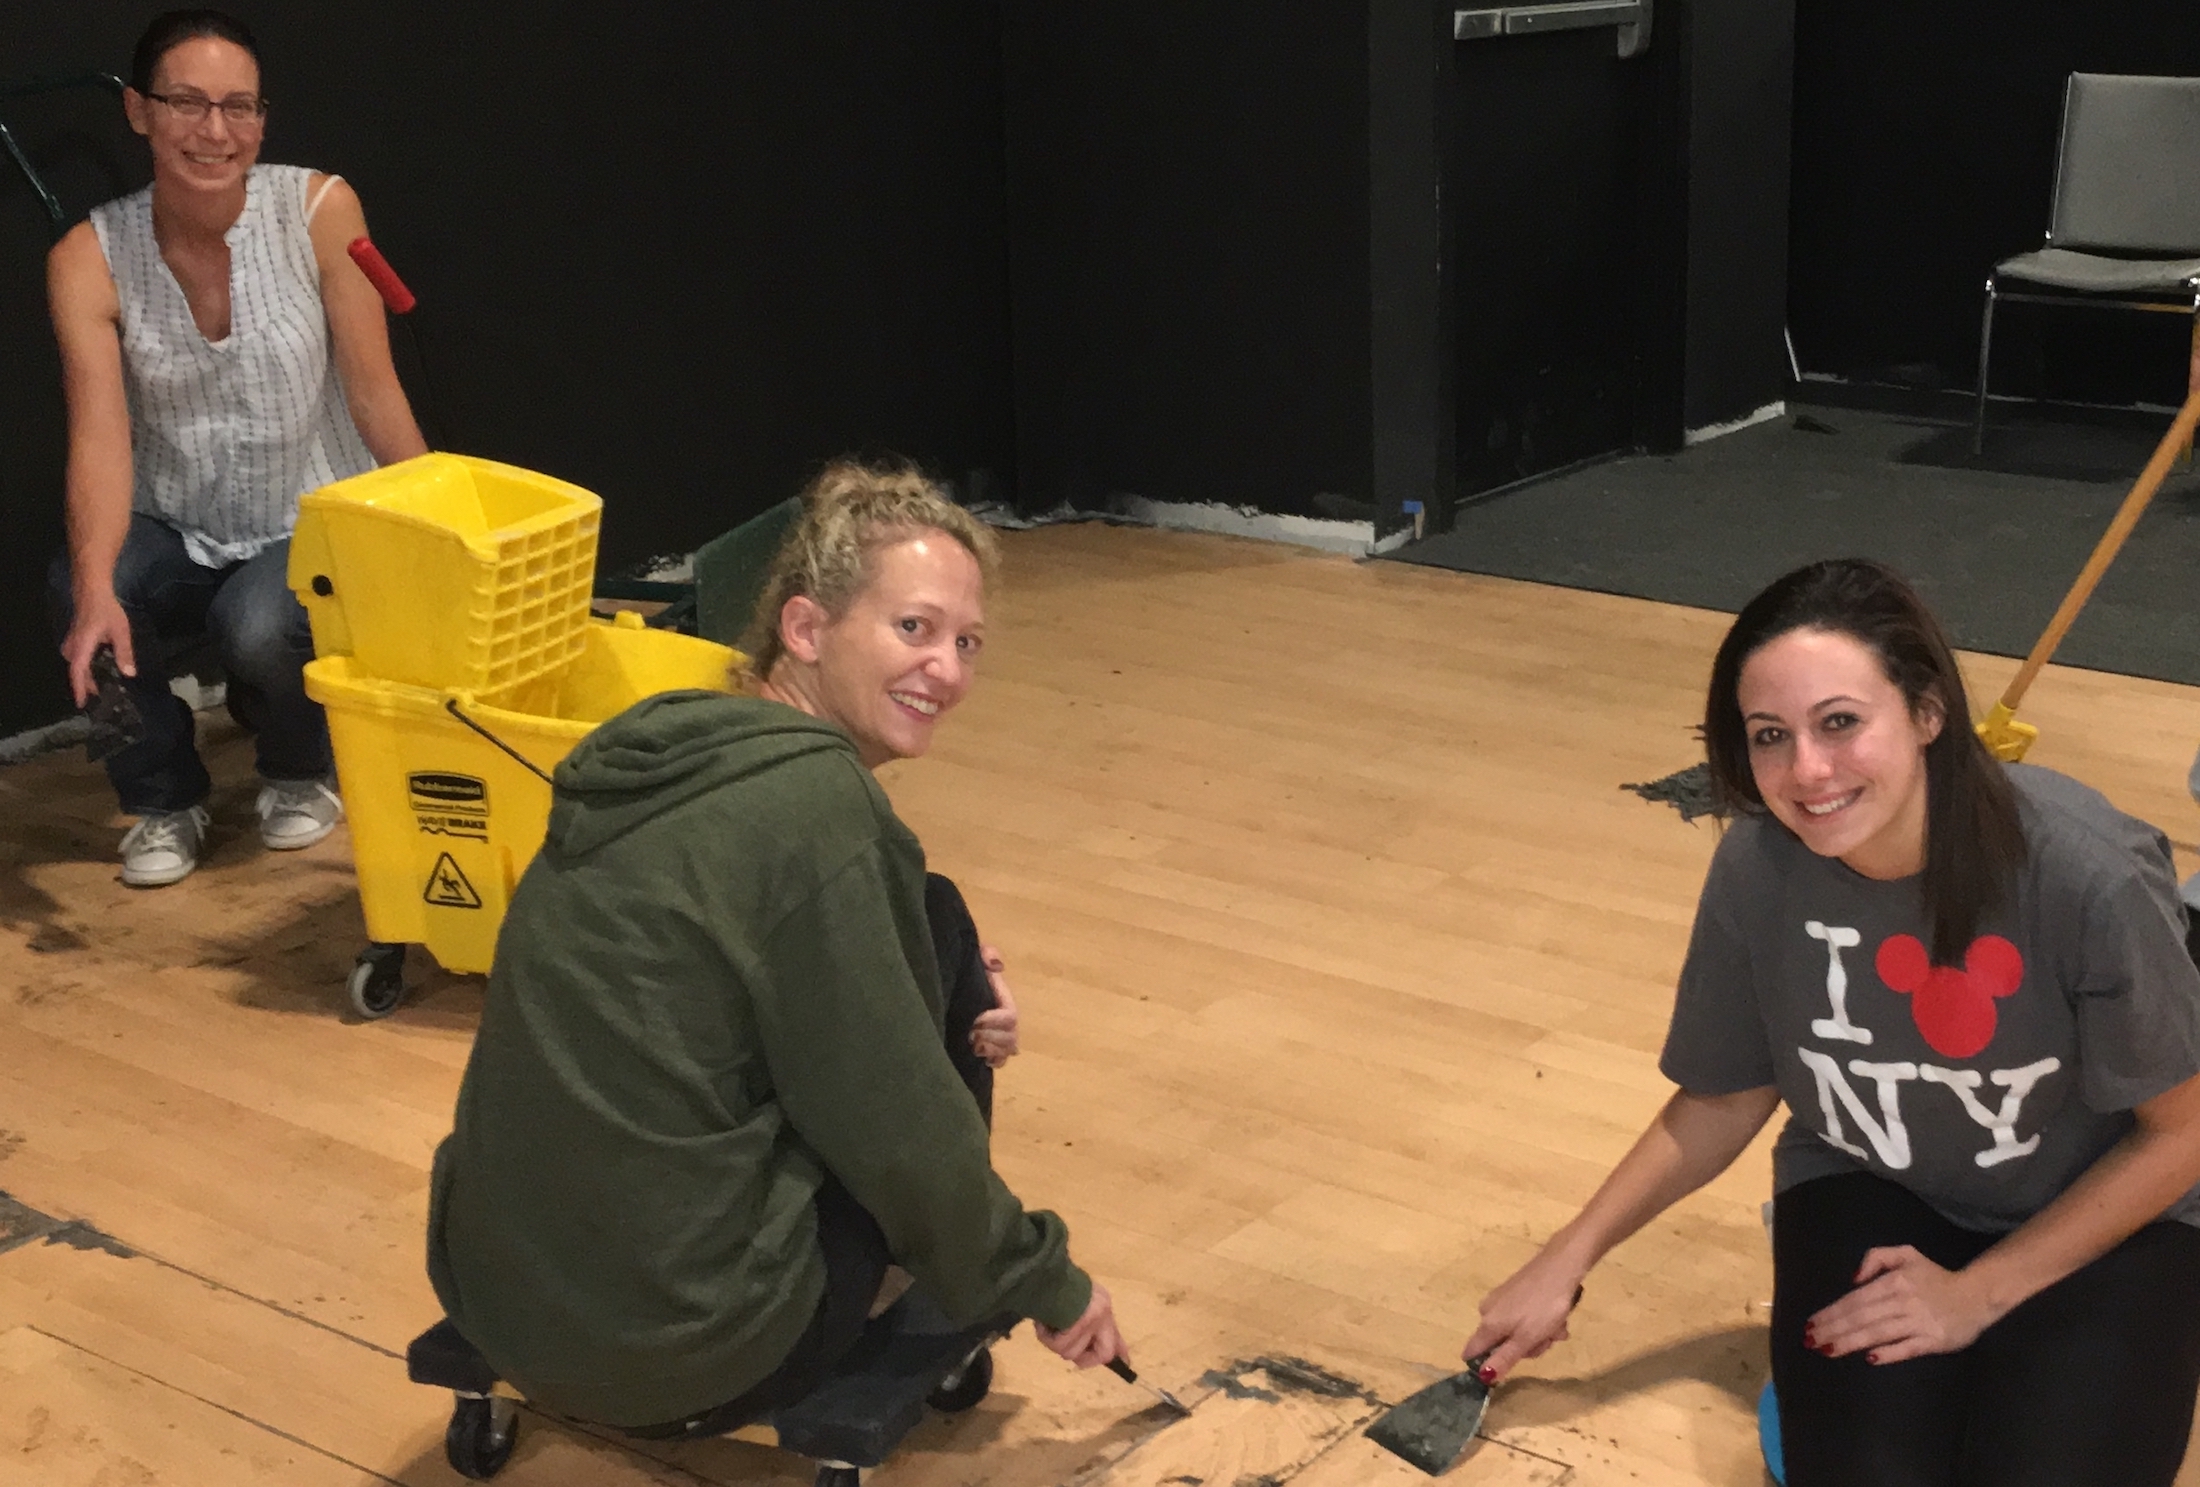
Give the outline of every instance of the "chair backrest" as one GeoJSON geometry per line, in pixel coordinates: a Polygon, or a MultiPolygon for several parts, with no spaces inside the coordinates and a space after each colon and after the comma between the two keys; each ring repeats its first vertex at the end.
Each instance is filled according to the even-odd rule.
{"type": "Polygon", "coordinates": [[[2058,247],[2175,256],[2200,255],[2200,79],[2073,73],[2067,86],[2049,241],[2058,247]]]}

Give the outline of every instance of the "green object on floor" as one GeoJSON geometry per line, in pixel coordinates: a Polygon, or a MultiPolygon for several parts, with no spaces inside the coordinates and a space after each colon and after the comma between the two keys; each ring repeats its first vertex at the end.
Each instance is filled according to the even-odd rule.
{"type": "Polygon", "coordinates": [[[761,595],[773,559],[802,508],[799,497],[789,498],[706,543],[692,556],[690,581],[679,581],[623,577],[601,578],[594,584],[593,595],[597,599],[653,601],[664,606],[646,621],[651,628],[676,630],[737,648],[761,595]]]}
{"type": "Polygon", "coordinates": [[[800,498],[789,498],[705,544],[695,555],[696,634],[728,646],[737,646],[760,597],[772,561],[801,510],[800,498]]]}

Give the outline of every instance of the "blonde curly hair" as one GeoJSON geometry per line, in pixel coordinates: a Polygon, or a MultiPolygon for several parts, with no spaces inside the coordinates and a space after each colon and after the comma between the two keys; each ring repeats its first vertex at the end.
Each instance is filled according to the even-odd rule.
{"type": "Polygon", "coordinates": [[[785,652],[779,621],[787,601],[798,595],[810,597],[836,620],[871,580],[871,555],[883,548],[930,530],[942,532],[958,541],[978,561],[982,576],[990,583],[999,569],[999,549],[992,532],[909,462],[875,463],[843,458],[828,464],[801,494],[802,511],[776,553],[741,646],[748,659],[742,677],[751,684],[768,677],[785,652]]]}

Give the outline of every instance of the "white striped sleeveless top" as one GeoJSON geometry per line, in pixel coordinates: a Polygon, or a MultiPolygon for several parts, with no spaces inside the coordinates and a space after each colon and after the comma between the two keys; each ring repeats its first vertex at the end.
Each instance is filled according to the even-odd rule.
{"type": "Polygon", "coordinates": [[[90,217],[118,291],[124,379],[132,430],[133,508],[178,528],[194,561],[213,568],[247,559],[291,533],[299,495],[376,465],[350,416],[337,372],[309,228],[308,186],[312,172],[302,167],[258,164],[248,173],[246,207],[225,236],[231,251],[231,328],[225,340],[211,344],[198,329],[182,290],[154,240],[151,187],[95,208],[90,217]]]}

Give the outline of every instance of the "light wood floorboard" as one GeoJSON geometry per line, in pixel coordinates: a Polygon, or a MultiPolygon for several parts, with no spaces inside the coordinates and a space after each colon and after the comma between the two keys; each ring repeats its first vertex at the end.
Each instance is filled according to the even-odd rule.
{"type": "MultiPolygon", "coordinates": [[[[1078,1257],[1113,1287],[1142,1372],[1195,1405],[1176,1423],[1108,1375],[1074,1375],[1024,1335],[1003,1346],[994,1396],[968,1418],[929,1421],[879,1477],[881,1487],[1403,1484],[1413,1474],[1357,1434],[1366,1417],[1452,1367],[1478,1298],[1574,1209],[1665,1095],[1654,1063],[1713,830],[1618,789],[1690,763],[1702,679],[1725,617],[1657,604],[1210,537],[1073,526],[1012,535],[981,684],[927,758],[886,769],[888,790],[1009,960],[1028,1034],[999,1094],[998,1164],[1019,1193],[1068,1217],[1078,1257]],[[1353,1399],[1232,1397],[1272,1357],[1310,1359],[1365,1391],[1353,1399]]],[[[437,1315],[421,1266],[425,1179],[479,1012],[480,982],[422,968],[410,1003],[384,1024],[344,1023],[340,982],[362,937],[344,838],[280,859],[253,838],[248,745],[223,723],[207,729],[218,784],[211,860],[183,886],[146,894],[120,887],[111,857],[120,827],[99,772],[60,756],[0,773],[0,1188],[34,1210],[95,1225],[127,1253],[35,1241],[0,1254],[0,1483],[452,1483],[439,1441],[448,1400],[404,1381],[403,1344],[437,1315]]],[[[1759,1484],[1752,1403],[1763,1378],[1765,1143],[1618,1253],[1593,1277],[1570,1341],[1503,1390],[1459,1479],[1493,1484],[1759,1484]]],[[[2183,782],[2200,723],[2200,690],[2055,668],[2024,709],[2043,731],[2033,759],[2068,770],[2169,832],[2190,872],[2200,820],[2183,782]]],[[[738,1440],[644,1450],[529,1414],[512,1484],[804,1482],[799,1462],[738,1440]]],[[[1979,696],[1995,694],[2014,662],[1968,657],[1979,696]]]]}

